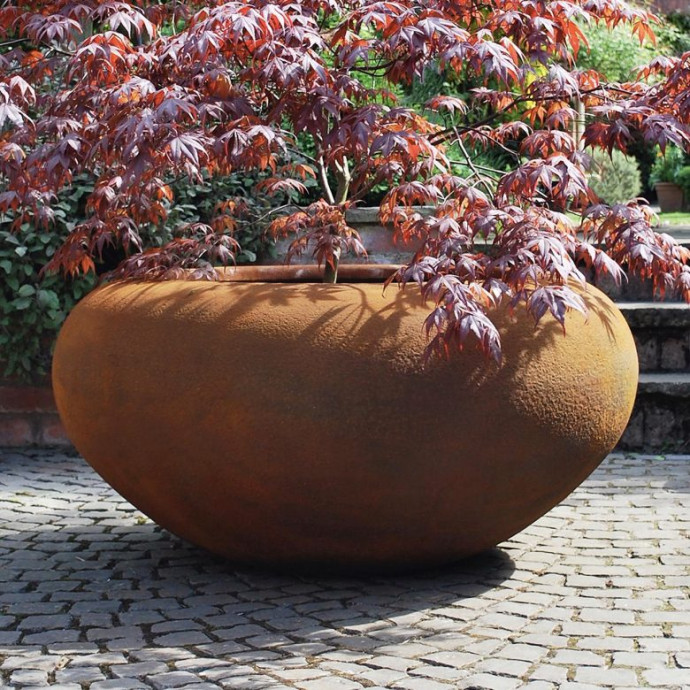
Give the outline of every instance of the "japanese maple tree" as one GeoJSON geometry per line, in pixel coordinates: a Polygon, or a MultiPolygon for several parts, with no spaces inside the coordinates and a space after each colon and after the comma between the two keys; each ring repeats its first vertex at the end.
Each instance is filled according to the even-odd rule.
{"type": "Polygon", "coordinates": [[[659,292],[678,292],[690,301],[689,252],[650,227],[650,212],[636,201],[611,207],[600,202],[587,184],[588,147],[624,151],[635,136],[664,149],[668,143],[690,150],[690,52],[678,58],[659,57],[624,83],[608,83],[593,70],[578,70],[576,59],[585,42],[583,27],[594,22],[612,27],[626,21],[640,40],[653,40],[654,16],[618,0],[268,0],[223,2],[35,0],[0,4],[0,212],[14,215],[17,232],[26,220],[50,230],[55,195],[84,170],[94,175],[95,187],[86,204],[88,217],[71,231],[47,268],[71,274],[92,271],[99,256],[109,244],[121,248],[127,256],[113,275],[123,278],[217,277],[213,266],[231,261],[237,249],[233,221],[243,204],[220,198],[215,221],[193,224],[161,246],[144,248],[141,229],[163,227],[173,198],[172,180],[260,172],[259,191],[293,200],[306,192],[306,180],[318,182],[321,199],[275,218],[271,227],[275,235],[297,234],[287,258],[309,249],[324,267],[326,280],[334,280],[342,252],[365,253],[359,235],[346,224],[345,210],[382,184],[389,186],[379,213],[405,239],[418,238],[419,251],[393,278],[403,284],[415,281],[433,305],[427,323],[431,352],[446,352],[473,337],[488,356],[500,359],[500,337],[487,314],[501,299],[523,305],[538,319],[549,312],[563,324],[567,309],[586,309],[573,284],[586,282],[580,266],[621,279],[621,266],[652,281],[659,292]],[[430,70],[459,74],[475,86],[464,96],[437,95],[419,112],[403,106],[395,94],[430,70]],[[472,154],[485,146],[510,150],[515,166],[507,174],[476,164],[472,154]],[[583,127],[575,127],[580,105],[588,115],[583,127]],[[433,213],[420,213],[419,205],[433,206],[433,213]]]}

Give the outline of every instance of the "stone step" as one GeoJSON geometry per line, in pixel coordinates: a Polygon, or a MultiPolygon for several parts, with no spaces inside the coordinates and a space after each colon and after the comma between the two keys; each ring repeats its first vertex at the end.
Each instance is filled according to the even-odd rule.
{"type": "Polygon", "coordinates": [[[644,302],[617,302],[632,331],[636,342],[641,372],[690,372],[690,305],[678,302],[644,302]]]}
{"type": "Polygon", "coordinates": [[[688,452],[690,448],[690,373],[682,372],[660,373],[642,373],[640,376],[637,396],[631,419],[618,445],[620,450],[665,453],[688,452]]]}
{"type": "Polygon", "coordinates": [[[690,449],[690,305],[682,303],[656,302],[617,302],[628,323],[635,339],[640,366],[640,376],[636,401],[630,422],[619,444],[621,450],[652,452],[684,452],[690,449]]]}
{"type": "Polygon", "coordinates": [[[681,399],[690,399],[690,373],[678,372],[662,373],[657,372],[653,373],[640,373],[638,388],[643,395],[661,395],[670,396],[681,399]]]}

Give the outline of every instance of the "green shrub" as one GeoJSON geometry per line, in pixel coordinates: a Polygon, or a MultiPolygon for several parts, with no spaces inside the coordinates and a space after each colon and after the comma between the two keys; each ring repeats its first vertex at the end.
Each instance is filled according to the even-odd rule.
{"type": "Polygon", "coordinates": [[[679,56],[690,50],[690,14],[679,12],[673,12],[664,17],[659,26],[655,27],[655,31],[660,49],[664,52],[679,56]]]}
{"type": "Polygon", "coordinates": [[[664,154],[658,149],[656,157],[650,173],[650,185],[654,185],[659,182],[667,182],[676,184],[680,184],[678,177],[682,169],[686,163],[686,157],[682,150],[674,146],[668,146],[664,154]]]}
{"type": "Polygon", "coordinates": [[[676,182],[683,190],[685,197],[687,206],[688,199],[690,201],[690,165],[683,165],[678,171],[676,178],[676,182]]]}
{"type": "MultiPolygon", "coordinates": [[[[35,228],[27,222],[17,230],[12,230],[12,217],[0,217],[0,376],[15,377],[24,381],[38,380],[49,372],[55,338],[65,318],[76,302],[93,288],[98,280],[94,275],[72,279],[40,272],[72,229],[85,218],[85,199],[94,189],[89,175],[79,175],[53,206],[56,221],[47,229],[35,228]]],[[[272,247],[265,238],[264,231],[267,220],[261,220],[271,209],[271,201],[255,195],[256,178],[232,175],[195,184],[185,180],[173,183],[175,197],[165,228],[141,228],[142,240],[147,247],[160,245],[165,238],[174,236],[187,224],[198,222],[212,222],[217,202],[233,197],[247,198],[250,211],[238,220],[235,235],[241,246],[237,256],[237,263],[250,263],[271,253],[272,247]]],[[[99,273],[112,269],[125,257],[124,252],[118,247],[105,247],[101,261],[97,263],[99,273]]]]}
{"type": "Polygon", "coordinates": [[[641,45],[639,39],[632,33],[631,26],[626,24],[621,24],[611,30],[603,24],[582,27],[590,46],[581,49],[577,59],[577,66],[581,69],[594,69],[602,73],[607,80],[619,82],[626,82],[634,79],[636,69],[647,63],[653,58],[655,53],[653,47],[648,44],[641,45]]]}
{"type": "Polygon", "coordinates": [[[593,160],[589,184],[599,197],[609,204],[623,203],[638,196],[641,190],[641,177],[638,165],[634,158],[626,156],[618,150],[614,150],[612,158],[605,152],[597,150],[593,155],[593,160]]]}
{"type": "Polygon", "coordinates": [[[59,276],[40,276],[40,269],[60,245],[64,238],[58,233],[49,233],[34,230],[31,226],[25,225],[17,233],[10,231],[10,222],[0,222],[0,272],[2,288],[0,295],[0,375],[13,376],[26,381],[35,380],[47,374],[50,367],[53,344],[58,331],[68,312],[81,297],[93,287],[96,279],[92,276],[67,281],[59,276]]]}
{"type": "MultiPolygon", "coordinates": [[[[241,248],[236,257],[237,264],[255,263],[271,256],[274,251],[274,244],[268,240],[266,230],[273,213],[282,201],[297,203],[297,198],[277,199],[257,193],[256,186],[264,176],[258,175],[232,173],[227,176],[207,179],[200,183],[191,183],[186,178],[173,183],[174,201],[168,212],[166,227],[171,236],[176,234],[186,225],[198,222],[210,224],[218,214],[216,207],[218,203],[230,199],[243,200],[246,205],[246,211],[236,217],[236,227],[233,235],[238,242],[241,248]]],[[[144,241],[148,243],[160,243],[163,238],[160,227],[149,234],[144,230],[144,241]]],[[[307,186],[316,186],[316,182],[308,179],[307,186]]]]}

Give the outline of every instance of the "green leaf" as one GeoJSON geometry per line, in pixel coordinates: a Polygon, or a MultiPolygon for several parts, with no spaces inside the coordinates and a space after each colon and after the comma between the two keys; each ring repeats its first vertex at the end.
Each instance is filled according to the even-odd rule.
{"type": "Polygon", "coordinates": [[[57,294],[50,290],[40,289],[37,293],[37,299],[40,306],[46,309],[55,310],[60,310],[60,301],[57,294]]]}
{"type": "Polygon", "coordinates": [[[33,285],[25,284],[18,289],[17,293],[19,297],[26,297],[34,295],[37,291],[33,285]]]}
{"type": "Polygon", "coordinates": [[[27,297],[21,297],[12,301],[12,304],[16,310],[21,311],[26,309],[31,306],[32,300],[27,297]]]}
{"type": "Polygon", "coordinates": [[[45,321],[46,326],[56,331],[60,328],[65,319],[65,314],[61,310],[56,312],[49,312],[45,321]]]}
{"type": "Polygon", "coordinates": [[[15,248],[15,253],[20,257],[24,257],[28,251],[27,247],[23,246],[19,246],[15,248]]]}

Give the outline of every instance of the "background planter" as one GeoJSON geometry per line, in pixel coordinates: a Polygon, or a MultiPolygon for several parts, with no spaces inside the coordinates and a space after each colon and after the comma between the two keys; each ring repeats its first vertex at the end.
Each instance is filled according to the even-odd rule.
{"type": "Polygon", "coordinates": [[[657,194],[657,199],[661,213],[669,213],[682,211],[684,204],[684,197],[682,188],[674,183],[664,182],[657,182],[655,185],[655,190],[657,194]]]}
{"type": "MultiPolygon", "coordinates": [[[[355,263],[369,263],[382,264],[391,263],[400,264],[408,262],[421,243],[421,239],[415,239],[405,243],[401,238],[395,238],[393,228],[382,225],[379,216],[379,206],[375,207],[355,207],[346,211],[345,218],[349,226],[357,230],[367,251],[367,257],[347,256],[347,261],[355,263]]],[[[284,263],[284,258],[287,253],[287,249],[294,237],[277,240],[276,245],[275,258],[270,263],[284,263]]],[[[314,262],[312,255],[313,247],[300,257],[293,258],[292,264],[309,264],[314,262]]],[[[417,211],[423,215],[431,214],[434,210],[432,206],[420,206],[417,211]]]]}
{"type": "Polygon", "coordinates": [[[78,451],[122,494],[163,526],[191,541],[237,561],[303,566],[314,564],[347,567],[414,566],[444,562],[488,548],[516,533],[560,501],[594,469],[620,438],[632,408],[637,378],[637,359],[630,331],[613,303],[593,288],[585,296],[592,310],[587,321],[575,312],[569,316],[567,338],[557,323],[545,319],[536,331],[531,318],[512,319],[505,311],[496,315],[504,341],[504,365],[487,367],[481,356],[471,350],[423,370],[419,362],[426,343],[421,325],[428,312],[415,291],[382,290],[379,284],[166,283],[112,285],[88,295],[69,316],[58,341],[54,363],[54,387],[61,416],[78,451]]]}

